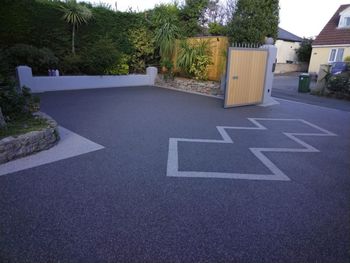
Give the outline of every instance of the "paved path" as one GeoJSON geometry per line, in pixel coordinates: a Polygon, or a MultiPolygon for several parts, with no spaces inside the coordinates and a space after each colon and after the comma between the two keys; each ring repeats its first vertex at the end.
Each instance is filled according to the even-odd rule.
{"type": "Polygon", "coordinates": [[[113,89],[55,92],[42,94],[42,110],[51,115],[64,127],[106,148],[100,150],[0,177],[0,262],[216,262],[220,261],[243,262],[346,262],[350,260],[350,211],[349,207],[350,185],[350,113],[282,100],[280,105],[265,107],[253,106],[223,109],[223,100],[152,87],[134,87],[113,89]],[[272,162],[290,180],[256,180],[236,179],[177,177],[167,176],[169,147],[169,138],[183,138],[178,147],[178,170],[214,173],[260,174],[268,176],[271,172],[261,159],[272,162]],[[247,118],[285,119],[286,121],[258,120],[265,129],[225,129],[226,133],[220,133],[216,127],[259,127],[247,118]],[[255,155],[251,148],[283,148],[281,152],[264,152],[265,158],[255,155]],[[193,139],[206,140],[230,140],[234,143],[193,143],[193,139]],[[328,130],[338,136],[314,136],[328,130]],[[317,150],[302,152],[302,148],[317,150]],[[294,134],[294,140],[286,134],[294,134]],[[286,153],[285,149],[297,149],[286,153]],[[307,122],[286,119],[300,119],[307,122]]]}
{"type": "MultiPolygon", "coordinates": [[[[324,107],[332,108],[344,111],[350,112],[350,101],[345,100],[341,100],[332,98],[315,96],[308,93],[298,93],[298,76],[288,75],[287,76],[283,75],[277,75],[274,79],[272,93],[273,96],[278,98],[296,101],[324,107]]],[[[315,82],[311,82],[311,88],[315,86],[315,82]]]]}

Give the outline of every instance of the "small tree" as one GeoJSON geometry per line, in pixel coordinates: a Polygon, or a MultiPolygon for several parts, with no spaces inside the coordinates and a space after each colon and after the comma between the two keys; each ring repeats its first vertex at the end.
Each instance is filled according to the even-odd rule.
{"type": "Polygon", "coordinates": [[[301,42],[300,46],[296,51],[298,59],[301,62],[309,62],[311,57],[312,49],[312,45],[313,39],[311,38],[303,38],[302,42],[301,42]]]}
{"type": "Polygon", "coordinates": [[[199,34],[202,33],[202,29],[200,25],[200,20],[202,17],[209,4],[209,0],[185,0],[185,4],[182,7],[180,11],[180,17],[182,24],[182,28],[184,32],[185,36],[191,37],[199,34]]]}
{"type": "Polygon", "coordinates": [[[249,43],[259,43],[263,42],[266,36],[272,37],[276,39],[278,34],[279,14],[279,0],[238,0],[234,15],[228,27],[229,35],[232,42],[249,43]]]}
{"type": "Polygon", "coordinates": [[[92,15],[91,11],[85,6],[81,5],[76,2],[76,0],[66,0],[66,4],[61,6],[61,9],[64,13],[63,18],[68,24],[72,25],[72,53],[75,54],[75,32],[78,26],[83,23],[87,23],[89,19],[91,19],[92,15]]]}

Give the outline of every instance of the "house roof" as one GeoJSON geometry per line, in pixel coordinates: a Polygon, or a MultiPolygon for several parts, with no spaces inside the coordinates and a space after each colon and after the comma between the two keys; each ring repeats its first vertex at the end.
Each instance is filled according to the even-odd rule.
{"type": "Polygon", "coordinates": [[[302,40],[302,38],[287,31],[279,27],[278,30],[278,35],[277,39],[282,40],[296,42],[301,42],[302,40]]]}
{"type": "Polygon", "coordinates": [[[346,5],[341,5],[320,33],[316,38],[313,43],[313,45],[331,45],[346,44],[350,44],[350,28],[338,28],[339,21],[340,17],[340,13],[349,7],[350,7],[350,3],[346,5]]]}

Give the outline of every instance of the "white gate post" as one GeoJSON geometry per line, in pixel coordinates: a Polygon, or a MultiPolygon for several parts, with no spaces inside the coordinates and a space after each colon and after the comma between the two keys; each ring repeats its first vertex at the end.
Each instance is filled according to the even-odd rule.
{"type": "Polygon", "coordinates": [[[269,43],[262,46],[261,48],[267,49],[268,53],[268,60],[267,62],[264,88],[263,101],[259,106],[269,106],[279,104],[276,100],[271,97],[272,87],[274,76],[273,68],[276,61],[277,53],[277,49],[274,45],[269,43]]]}

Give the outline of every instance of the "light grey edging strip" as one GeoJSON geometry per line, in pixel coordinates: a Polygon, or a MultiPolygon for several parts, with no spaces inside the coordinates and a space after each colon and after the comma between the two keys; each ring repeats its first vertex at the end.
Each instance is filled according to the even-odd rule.
{"type": "Polygon", "coordinates": [[[290,178],[271,161],[263,152],[302,152],[306,153],[319,152],[319,150],[296,137],[303,136],[337,136],[337,135],[316,125],[301,119],[285,119],[263,118],[249,118],[247,119],[256,126],[249,127],[227,126],[216,126],[217,129],[223,140],[197,139],[173,138],[169,138],[169,146],[167,166],[167,177],[189,177],[212,178],[241,179],[252,180],[267,180],[290,181],[290,178]],[[249,148],[252,153],[271,171],[271,174],[255,174],[210,172],[192,171],[179,171],[178,154],[178,142],[207,143],[218,143],[233,144],[234,142],[225,130],[266,130],[268,129],[259,122],[261,121],[299,121],[319,131],[319,133],[282,133],[287,137],[303,147],[301,148],[249,148]]]}
{"type": "Polygon", "coordinates": [[[104,148],[104,147],[85,138],[71,131],[59,126],[58,129],[59,130],[60,140],[57,145],[47,150],[22,158],[11,161],[0,165],[0,176],[12,173],[31,168],[50,163],[69,158],[73,157],[87,153],[99,150],[104,148]]]}

